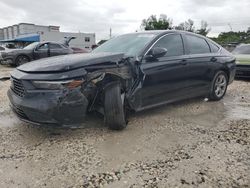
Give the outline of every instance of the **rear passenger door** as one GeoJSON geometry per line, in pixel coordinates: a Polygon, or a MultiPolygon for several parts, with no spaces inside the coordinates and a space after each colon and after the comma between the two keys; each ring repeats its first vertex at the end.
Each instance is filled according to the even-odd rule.
{"type": "Polygon", "coordinates": [[[49,50],[50,48],[49,53],[49,55],[52,56],[64,55],[68,54],[68,50],[64,48],[64,47],[59,44],[55,43],[49,43],[49,50]]]}
{"type": "Polygon", "coordinates": [[[185,37],[184,37],[187,48],[187,53],[189,54],[189,58],[187,59],[188,67],[188,71],[190,76],[189,81],[190,79],[190,86],[192,87],[192,91],[198,96],[202,95],[208,92],[210,85],[211,79],[210,81],[210,76],[212,69],[212,64],[209,62],[213,61],[213,58],[211,52],[210,46],[205,38],[190,34],[184,34],[185,37]]]}

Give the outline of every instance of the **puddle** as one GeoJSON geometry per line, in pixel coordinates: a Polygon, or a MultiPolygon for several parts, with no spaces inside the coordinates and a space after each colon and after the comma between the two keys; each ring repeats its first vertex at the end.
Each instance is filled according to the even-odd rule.
{"type": "Polygon", "coordinates": [[[250,119],[250,103],[241,103],[234,105],[230,105],[230,109],[228,110],[228,114],[226,115],[230,118],[235,119],[250,119]]]}
{"type": "Polygon", "coordinates": [[[196,100],[196,99],[188,101],[182,104],[173,105],[172,108],[171,112],[170,112],[173,117],[179,118],[188,123],[191,123],[209,128],[216,126],[219,122],[225,118],[226,110],[225,104],[221,101],[212,102],[212,101],[207,102],[205,101],[202,102],[201,99],[196,100]]]}

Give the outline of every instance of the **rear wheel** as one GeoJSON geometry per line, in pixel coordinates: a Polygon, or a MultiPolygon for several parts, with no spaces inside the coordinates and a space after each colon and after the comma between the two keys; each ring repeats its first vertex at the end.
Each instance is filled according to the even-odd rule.
{"type": "Polygon", "coordinates": [[[212,100],[219,100],[223,98],[226,92],[228,84],[228,79],[227,75],[224,71],[220,71],[216,73],[213,80],[210,93],[209,99],[212,100]]]}
{"type": "Polygon", "coordinates": [[[120,130],[124,129],[127,125],[126,120],[125,99],[125,95],[121,93],[121,86],[119,82],[113,82],[115,83],[111,83],[105,90],[104,102],[105,122],[108,126],[111,129],[116,130],[120,130]]]}
{"type": "Polygon", "coordinates": [[[30,61],[30,60],[27,56],[23,55],[19,55],[21,56],[18,56],[15,62],[16,66],[19,66],[26,63],[30,61]]]}

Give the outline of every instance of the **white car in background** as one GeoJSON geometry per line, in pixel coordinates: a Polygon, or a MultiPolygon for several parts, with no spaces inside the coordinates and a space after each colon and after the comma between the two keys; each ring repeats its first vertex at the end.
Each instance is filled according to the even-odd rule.
{"type": "Polygon", "coordinates": [[[239,78],[250,78],[250,44],[241,44],[235,48],[232,52],[235,56],[237,60],[236,71],[236,77],[239,78]]]}

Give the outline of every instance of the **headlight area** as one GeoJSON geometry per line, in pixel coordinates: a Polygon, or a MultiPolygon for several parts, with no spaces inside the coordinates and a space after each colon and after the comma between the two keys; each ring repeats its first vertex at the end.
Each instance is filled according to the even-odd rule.
{"type": "Polygon", "coordinates": [[[31,81],[32,85],[37,89],[46,90],[58,90],[69,89],[73,89],[81,86],[91,84],[89,83],[95,84],[102,80],[105,76],[105,73],[95,73],[87,76],[86,80],[83,78],[74,79],[57,81],[31,81]]]}
{"type": "Polygon", "coordinates": [[[54,81],[32,81],[32,85],[37,89],[48,90],[56,90],[69,89],[73,89],[78,87],[82,85],[85,81],[84,79],[75,79],[73,80],[54,81]]]}

